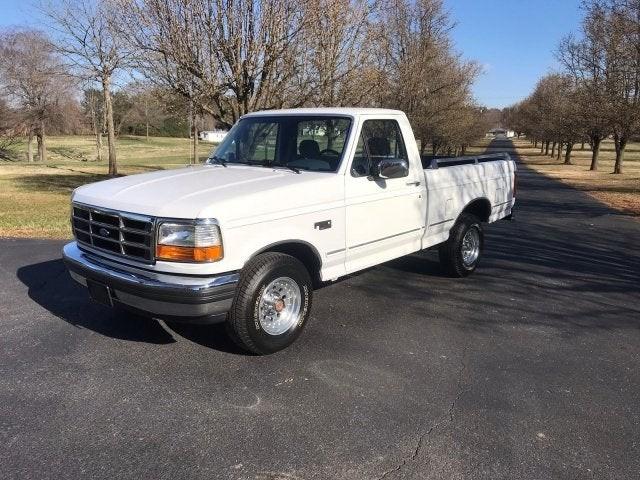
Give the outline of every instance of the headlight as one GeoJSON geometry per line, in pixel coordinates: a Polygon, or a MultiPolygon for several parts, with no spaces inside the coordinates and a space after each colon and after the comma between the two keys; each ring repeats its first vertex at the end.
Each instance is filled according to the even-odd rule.
{"type": "Polygon", "coordinates": [[[159,225],[156,244],[156,259],[170,261],[195,262],[214,262],[223,258],[222,239],[218,225],[213,223],[190,223],[164,222],[159,225]]]}

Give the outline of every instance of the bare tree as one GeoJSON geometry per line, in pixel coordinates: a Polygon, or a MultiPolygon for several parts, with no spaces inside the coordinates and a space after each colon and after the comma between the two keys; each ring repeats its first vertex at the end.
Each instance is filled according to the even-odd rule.
{"type": "Polygon", "coordinates": [[[349,106],[368,105],[374,102],[374,90],[380,86],[380,63],[384,36],[383,30],[376,25],[375,17],[379,11],[380,1],[358,0],[318,0],[304,3],[304,21],[300,36],[301,44],[298,69],[307,99],[306,104],[317,106],[349,106]]]}
{"type": "Polygon", "coordinates": [[[90,123],[92,132],[95,138],[96,148],[96,160],[100,162],[102,161],[102,137],[104,129],[104,96],[102,92],[90,86],[84,90],[84,97],[82,101],[82,105],[85,115],[90,123]]]}
{"type": "Polygon", "coordinates": [[[193,0],[186,2],[179,0],[119,0],[122,30],[140,52],[138,68],[152,81],[159,85],[165,86],[182,95],[198,109],[216,118],[222,125],[231,126],[243,114],[256,110],[302,105],[306,98],[305,77],[298,68],[301,64],[300,33],[303,27],[303,9],[297,3],[286,0],[193,0]]]}
{"type": "Polygon", "coordinates": [[[582,23],[582,34],[580,38],[570,35],[563,39],[559,48],[558,57],[566,70],[575,80],[577,84],[577,90],[575,98],[584,133],[588,140],[592,150],[592,156],[590,170],[594,171],[598,169],[598,162],[601,142],[612,132],[610,85],[608,81],[612,73],[614,59],[607,52],[608,21],[607,16],[607,10],[602,2],[593,2],[589,1],[583,3],[585,17],[582,23]]]}
{"type": "Polygon", "coordinates": [[[585,95],[585,107],[583,111],[586,123],[585,129],[590,138],[593,153],[591,170],[596,170],[600,140],[613,131],[616,154],[614,173],[622,173],[625,150],[630,137],[640,128],[640,46],[640,0],[584,0],[585,19],[582,25],[582,37],[577,40],[570,37],[561,44],[560,56],[567,70],[580,81],[582,90],[585,95]]]}
{"type": "Polygon", "coordinates": [[[606,38],[606,51],[612,62],[611,74],[608,80],[608,87],[612,105],[611,116],[613,127],[616,158],[613,173],[619,174],[623,172],[623,166],[624,156],[627,144],[631,137],[640,127],[640,0],[610,0],[610,2],[603,2],[608,9],[608,34],[606,38]]]}
{"type": "Polygon", "coordinates": [[[53,24],[56,34],[55,43],[59,52],[68,60],[76,75],[84,79],[95,80],[101,84],[103,94],[108,144],[109,175],[117,175],[117,165],[112,92],[114,77],[118,72],[132,65],[132,55],[126,44],[118,34],[113,19],[116,18],[115,4],[108,0],[64,0],[47,6],[44,10],[53,24]]]}
{"type": "Polygon", "coordinates": [[[0,35],[0,86],[12,103],[19,107],[22,126],[28,138],[27,151],[28,161],[33,161],[33,137],[37,137],[39,161],[45,161],[47,156],[46,141],[46,132],[47,122],[51,118],[61,99],[67,96],[70,86],[69,78],[65,73],[60,61],[56,56],[47,37],[41,32],[34,30],[16,30],[0,35]]]}
{"type": "Polygon", "coordinates": [[[15,110],[10,107],[8,103],[4,98],[0,97],[0,158],[10,159],[12,155],[9,148],[16,143],[21,132],[21,123],[19,120],[19,116],[15,110]]]}
{"type": "Polygon", "coordinates": [[[434,154],[462,147],[455,138],[462,118],[467,118],[471,112],[481,116],[480,110],[473,104],[470,88],[479,71],[479,67],[473,63],[464,62],[454,53],[449,34],[453,25],[445,11],[441,0],[389,0],[381,7],[387,16],[380,27],[384,28],[386,40],[386,60],[384,64],[386,86],[382,90],[386,95],[382,100],[381,104],[403,110],[408,114],[421,145],[422,153],[430,143],[434,154]]]}

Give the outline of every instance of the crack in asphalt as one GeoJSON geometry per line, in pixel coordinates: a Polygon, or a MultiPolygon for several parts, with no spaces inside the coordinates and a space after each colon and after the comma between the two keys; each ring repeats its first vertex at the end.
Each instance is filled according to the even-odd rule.
{"type": "Polygon", "coordinates": [[[470,389],[462,389],[462,380],[467,368],[466,355],[467,357],[468,343],[464,348],[461,357],[461,365],[458,372],[457,389],[456,394],[450,403],[449,407],[446,414],[426,431],[422,433],[419,437],[413,452],[409,457],[405,457],[400,464],[384,472],[381,476],[377,477],[377,480],[382,480],[393,474],[400,472],[408,463],[415,461],[418,457],[422,449],[426,438],[430,436],[433,431],[448,420],[449,423],[452,423],[454,419],[454,412],[456,404],[463,394],[467,393],[470,389]]]}

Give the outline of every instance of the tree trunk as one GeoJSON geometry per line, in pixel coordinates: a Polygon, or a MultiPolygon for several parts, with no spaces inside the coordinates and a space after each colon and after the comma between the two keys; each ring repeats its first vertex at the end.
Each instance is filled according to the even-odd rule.
{"type": "Polygon", "coordinates": [[[461,155],[464,156],[466,155],[466,150],[467,146],[465,145],[463,145],[461,149],[461,155]]]}
{"type": "Polygon", "coordinates": [[[534,146],[534,148],[537,148],[538,144],[538,140],[536,139],[533,140],[534,146]]]}
{"type": "Polygon", "coordinates": [[[192,156],[194,165],[199,163],[198,152],[198,127],[197,122],[198,118],[195,112],[192,114],[193,136],[193,154],[192,156]]]}
{"type": "Polygon", "coordinates": [[[550,141],[546,141],[545,146],[545,155],[549,155],[549,153],[550,141]]]}
{"type": "Polygon", "coordinates": [[[145,114],[146,134],[146,139],[148,142],[149,136],[149,125],[148,106],[148,101],[145,97],[145,114]]]}
{"type": "Polygon", "coordinates": [[[615,145],[616,155],[613,174],[623,174],[623,165],[624,157],[626,146],[628,140],[626,135],[622,135],[614,134],[614,141],[615,145]]]}
{"type": "Polygon", "coordinates": [[[117,176],[117,164],[115,142],[115,131],[114,124],[112,99],[110,89],[111,78],[110,75],[103,75],[102,79],[102,83],[106,115],[106,119],[108,139],[108,151],[109,167],[108,174],[111,176],[117,176]]]}
{"type": "Polygon", "coordinates": [[[97,160],[98,162],[102,162],[102,133],[99,129],[96,132],[96,146],[97,160]]]}
{"type": "Polygon", "coordinates": [[[581,150],[584,150],[585,148],[585,144],[584,140],[581,144],[581,150]]]}
{"type": "Polygon", "coordinates": [[[46,137],[44,121],[42,120],[39,127],[37,135],[38,149],[38,160],[43,163],[46,161],[47,154],[46,147],[46,137]]]}
{"type": "Polygon", "coordinates": [[[555,141],[552,142],[551,156],[552,158],[555,154],[556,146],[557,142],[555,141]]]}
{"type": "Polygon", "coordinates": [[[27,160],[30,164],[34,161],[33,156],[33,139],[34,137],[33,132],[30,128],[28,133],[27,148],[27,160]]]}
{"type": "Polygon", "coordinates": [[[571,155],[573,147],[573,143],[572,142],[568,142],[566,148],[565,158],[564,163],[566,165],[570,165],[572,164],[571,159],[571,155]]]}
{"type": "Polygon", "coordinates": [[[559,142],[556,154],[556,160],[560,160],[560,158],[562,154],[563,147],[563,143],[561,142],[559,142]]]}
{"type": "Polygon", "coordinates": [[[91,102],[90,104],[92,121],[93,131],[96,141],[96,160],[100,163],[102,160],[102,142],[101,127],[98,123],[98,120],[96,116],[95,105],[95,101],[93,98],[93,93],[91,93],[91,102]]]}
{"type": "Polygon", "coordinates": [[[598,165],[599,155],[601,140],[599,137],[592,137],[591,141],[592,155],[590,170],[593,171],[598,171],[598,165]]]}
{"type": "Polygon", "coordinates": [[[540,146],[540,154],[543,154],[544,152],[545,142],[543,141],[541,141],[540,146]]]}

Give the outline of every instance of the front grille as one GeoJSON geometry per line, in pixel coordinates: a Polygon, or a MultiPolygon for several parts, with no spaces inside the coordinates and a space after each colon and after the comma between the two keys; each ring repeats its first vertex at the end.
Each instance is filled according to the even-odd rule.
{"type": "Polygon", "coordinates": [[[152,263],[154,259],[153,245],[154,223],[154,218],[140,215],[109,210],[77,204],[72,205],[72,222],[73,232],[78,243],[89,248],[147,263],[152,263]]]}

